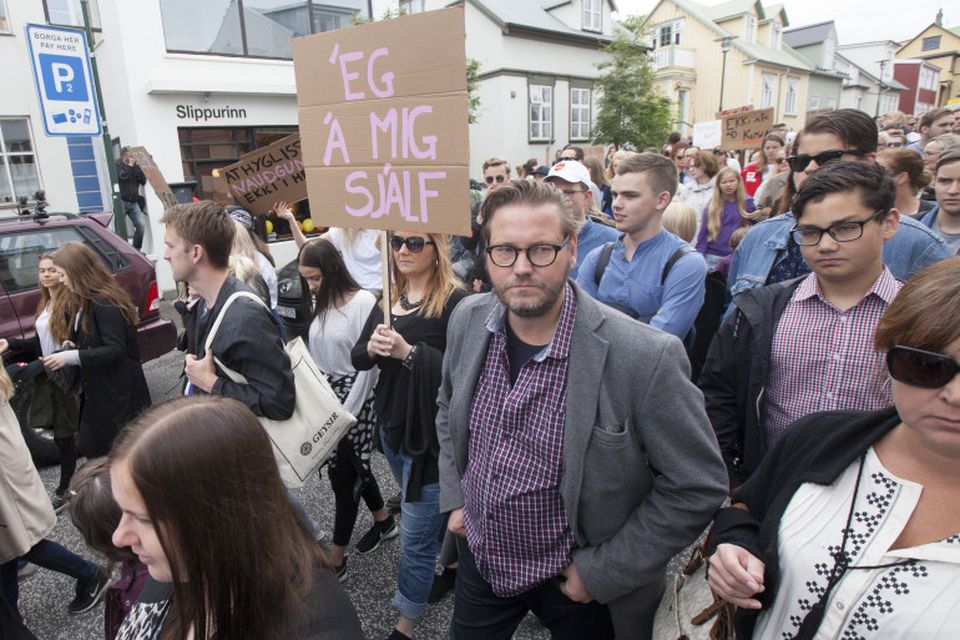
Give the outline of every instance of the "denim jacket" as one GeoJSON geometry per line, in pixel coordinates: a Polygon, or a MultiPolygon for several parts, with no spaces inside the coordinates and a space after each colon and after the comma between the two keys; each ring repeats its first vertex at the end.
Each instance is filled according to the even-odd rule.
{"type": "Polygon", "coordinates": [[[916,219],[928,228],[932,229],[936,221],[937,216],[939,212],[939,204],[934,206],[934,207],[917,218],[916,219]]]}
{"type": "MultiPolygon", "coordinates": [[[[796,221],[790,211],[757,224],[749,231],[735,251],[730,265],[728,281],[731,295],[734,296],[745,290],[765,285],[770,272],[786,250],[790,232],[796,221]]],[[[905,281],[925,267],[950,256],[947,244],[924,224],[928,216],[932,221],[936,213],[934,209],[922,222],[906,216],[900,217],[900,225],[896,233],[884,246],[884,263],[898,280],[905,281]]]]}

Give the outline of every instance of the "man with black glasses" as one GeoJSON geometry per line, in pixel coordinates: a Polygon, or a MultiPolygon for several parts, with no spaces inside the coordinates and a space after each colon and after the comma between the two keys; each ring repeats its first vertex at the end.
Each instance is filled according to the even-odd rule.
{"type": "Polygon", "coordinates": [[[795,420],[813,412],[835,410],[878,410],[893,402],[882,355],[873,345],[876,324],[902,285],[883,263],[885,242],[894,237],[904,220],[894,207],[895,189],[892,180],[876,162],[840,162],[830,164],[806,179],[797,193],[791,237],[814,272],[806,276],[743,292],[734,299],[735,306],[711,344],[700,383],[709,415],[727,464],[731,487],[736,487],[756,469],[764,454],[795,420]]]}
{"type": "MultiPolygon", "coordinates": [[[[824,165],[843,160],[875,161],[878,142],[878,130],[873,120],[864,112],[853,109],[840,109],[824,113],[810,120],[800,135],[797,155],[788,158],[794,193],[805,180],[824,165]]],[[[804,260],[798,245],[793,241],[790,232],[796,220],[790,211],[753,226],[734,253],[728,276],[729,291],[734,295],[751,288],[772,284],[810,273],[810,267],[804,260]]],[[[884,262],[898,280],[904,281],[924,267],[949,256],[949,252],[941,239],[913,218],[904,217],[897,232],[884,247],[884,262]]]]}
{"type": "Polygon", "coordinates": [[[486,640],[510,637],[531,609],[557,639],[650,638],[653,614],[662,592],[668,560],[696,538],[727,491],[723,465],[698,392],[688,379],[689,367],[680,342],[595,302],[568,279],[580,247],[576,234],[580,221],[569,200],[545,184],[520,180],[491,194],[483,203],[482,226],[493,293],[468,297],[455,309],[449,324],[438,403],[440,510],[449,513],[448,529],[459,535],[460,566],[456,580],[452,640],[486,640]]]}

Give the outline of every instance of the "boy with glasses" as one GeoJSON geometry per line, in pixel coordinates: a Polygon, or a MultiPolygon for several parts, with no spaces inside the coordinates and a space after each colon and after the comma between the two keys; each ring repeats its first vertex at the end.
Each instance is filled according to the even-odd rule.
{"type": "Polygon", "coordinates": [[[888,406],[892,400],[882,356],[873,345],[876,323],[902,286],[884,264],[884,243],[895,235],[902,220],[894,206],[896,186],[882,168],[873,162],[836,162],[815,173],[801,185],[794,206],[795,222],[790,234],[814,272],[807,276],[745,292],[734,298],[735,306],[711,344],[700,382],[706,406],[730,474],[731,487],[736,487],[755,470],[767,450],[795,420],[813,412],[835,410],[875,410],[888,406]]]}
{"type": "MultiPolygon", "coordinates": [[[[872,118],[862,111],[851,109],[839,109],[823,113],[810,120],[799,136],[797,154],[787,158],[795,191],[800,189],[804,181],[822,167],[834,162],[852,160],[875,161],[878,142],[878,130],[872,118]]],[[[734,253],[728,279],[730,292],[733,296],[748,289],[792,279],[810,273],[810,267],[804,260],[799,247],[793,240],[790,232],[795,222],[793,214],[789,211],[754,226],[734,253]]],[[[884,262],[897,279],[904,281],[924,267],[949,256],[949,252],[941,239],[917,221],[905,216],[897,232],[884,247],[884,262]]]]}
{"type": "Polygon", "coordinates": [[[631,316],[683,339],[690,333],[705,298],[706,264],[704,258],[687,243],[663,228],[662,216],[677,188],[677,171],[669,159],[654,153],[641,153],[622,160],[612,181],[613,213],[617,229],[622,235],[602,247],[598,247],[586,256],[576,281],[584,291],[598,300],[631,316]]]}

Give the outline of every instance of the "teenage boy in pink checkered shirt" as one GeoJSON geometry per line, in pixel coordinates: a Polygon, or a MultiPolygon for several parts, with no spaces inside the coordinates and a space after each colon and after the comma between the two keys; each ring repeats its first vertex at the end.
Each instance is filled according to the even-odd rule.
{"type": "Polygon", "coordinates": [[[807,276],[744,292],[734,298],[735,308],[713,340],[700,381],[708,413],[727,465],[731,487],[736,487],[754,471],[764,454],[794,420],[813,412],[846,409],[875,410],[893,403],[882,355],[873,346],[875,326],[901,286],[883,263],[884,242],[896,234],[900,217],[894,205],[894,184],[881,167],[873,162],[849,161],[827,165],[807,178],[801,185],[793,209],[796,221],[792,234],[812,272],[807,276]]]}

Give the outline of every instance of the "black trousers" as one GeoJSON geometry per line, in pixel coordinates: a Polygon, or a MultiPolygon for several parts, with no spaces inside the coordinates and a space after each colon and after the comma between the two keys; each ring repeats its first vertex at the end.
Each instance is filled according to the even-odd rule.
{"type": "Polygon", "coordinates": [[[519,595],[508,597],[498,597],[477,570],[474,558],[465,539],[459,536],[457,542],[460,560],[456,581],[454,611],[450,635],[451,640],[507,640],[512,637],[521,621],[529,611],[533,612],[555,640],[606,640],[615,638],[608,607],[595,601],[585,604],[574,602],[560,591],[560,578],[554,578],[519,595]]]}

